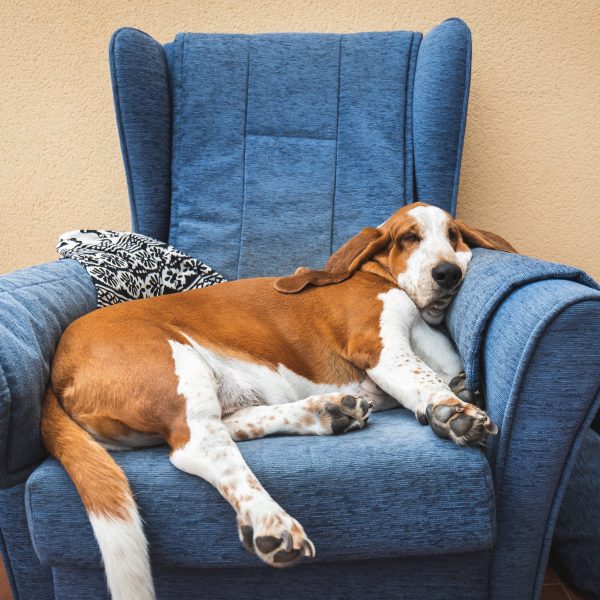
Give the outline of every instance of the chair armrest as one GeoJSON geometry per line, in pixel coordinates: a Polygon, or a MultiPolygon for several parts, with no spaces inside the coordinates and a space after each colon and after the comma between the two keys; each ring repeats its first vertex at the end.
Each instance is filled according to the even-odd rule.
{"type": "Polygon", "coordinates": [[[42,399],[48,382],[50,366],[56,346],[65,328],[75,319],[96,308],[96,290],[85,269],[73,260],[65,259],[0,276],[0,396],[0,488],[11,487],[23,481],[46,454],[40,435],[40,416],[42,399]]]}
{"type": "Polygon", "coordinates": [[[600,293],[593,279],[574,269],[517,255],[480,250],[474,252],[473,266],[449,314],[448,327],[457,344],[468,373],[468,384],[472,389],[481,383],[485,394],[487,410],[500,427],[500,435],[489,442],[486,450],[494,478],[497,514],[497,540],[491,567],[490,598],[534,598],[539,594],[555,522],[583,433],[590,424],[600,401],[600,293]]]}

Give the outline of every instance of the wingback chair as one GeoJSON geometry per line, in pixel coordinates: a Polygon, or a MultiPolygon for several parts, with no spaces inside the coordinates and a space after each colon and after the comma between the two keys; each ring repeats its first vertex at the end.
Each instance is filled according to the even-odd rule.
{"type": "MultiPolygon", "coordinates": [[[[538,597],[556,517],[582,433],[590,422],[600,383],[600,295],[591,279],[576,270],[517,255],[478,250],[446,321],[463,359],[470,389],[481,388],[501,434],[483,447],[460,448],[437,437],[404,409],[375,415],[366,430],[336,437],[279,437],[239,443],[245,459],[274,498],[299,520],[317,546],[317,558],[286,570],[272,570],[244,551],[237,538],[233,511],[208,483],[172,468],[164,447],[115,454],[136,494],[149,540],[157,593],[160,599],[472,599],[526,599],[538,597]]],[[[164,240],[210,264],[228,278],[287,274],[300,265],[321,266],[330,253],[364,226],[377,225],[400,206],[420,199],[455,211],[470,78],[471,44],[469,28],[459,19],[449,19],[424,36],[419,33],[212,35],[185,33],[163,46],[142,32],[127,28],[115,32],[110,45],[110,67],[134,230],[164,240]]],[[[40,407],[55,346],[68,323],[97,307],[95,288],[81,265],[67,259],[0,277],[0,523],[3,557],[17,599],[107,598],[100,555],[81,502],[62,467],[47,456],[39,435],[40,407]]]]}

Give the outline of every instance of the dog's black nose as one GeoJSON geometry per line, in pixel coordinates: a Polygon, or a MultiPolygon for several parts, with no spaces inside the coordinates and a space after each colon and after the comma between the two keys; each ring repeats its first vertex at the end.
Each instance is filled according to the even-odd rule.
{"type": "Polygon", "coordinates": [[[435,282],[441,287],[445,289],[451,289],[459,282],[462,276],[462,272],[459,267],[451,263],[442,263],[432,269],[432,276],[435,282]]]}

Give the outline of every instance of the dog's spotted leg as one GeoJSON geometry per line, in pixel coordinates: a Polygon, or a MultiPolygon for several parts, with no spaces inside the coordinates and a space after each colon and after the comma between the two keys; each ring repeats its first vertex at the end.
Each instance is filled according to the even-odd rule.
{"type": "Polygon", "coordinates": [[[419,316],[415,316],[414,322],[410,334],[411,346],[416,355],[424,361],[445,383],[449,384],[463,369],[460,357],[457,352],[453,344],[446,334],[432,327],[419,316]]]}
{"type": "MultiPolygon", "coordinates": [[[[426,343],[421,339],[417,344],[415,332],[423,333],[421,325],[422,318],[416,306],[403,291],[395,289],[379,296],[384,304],[380,321],[380,332],[382,347],[378,363],[374,368],[367,369],[367,373],[379,387],[395,398],[405,407],[414,412],[421,424],[430,424],[433,431],[442,437],[448,438],[460,445],[480,443],[488,436],[496,434],[498,429],[485,412],[457,397],[444,379],[448,379],[450,368],[441,376],[414,352],[418,348],[425,354],[425,349],[434,346],[430,343],[437,335],[426,343]]],[[[452,369],[457,368],[457,364],[451,365],[452,369]]]]}
{"type": "Polygon", "coordinates": [[[273,500],[254,475],[244,460],[221,418],[221,412],[212,371],[203,359],[191,346],[172,341],[171,344],[176,374],[179,380],[177,392],[185,401],[180,418],[174,419],[175,424],[166,439],[172,448],[170,458],[174,466],[185,472],[201,477],[213,485],[236,511],[240,539],[248,549],[252,550],[264,561],[274,567],[283,567],[291,564],[303,556],[315,556],[314,546],[299,523],[288,514],[273,500]]]}
{"type": "Polygon", "coordinates": [[[365,427],[373,406],[371,401],[339,393],[318,395],[294,402],[284,404],[255,406],[241,409],[224,418],[223,421],[233,439],[237,441],[259,438],[275,434],[318,435],[328,435],[337,434],[365,427]]]}
{"type": "Polygon", "coordinates": [[[465,385],[466,378],[460,358],[453,344],[447,335],[432,327],[421,318],[417,318],[411,332],[411,344],[414,351],[447,384],[455,395],[462,400],[482,408],[482,399],[480,394],[468,390],[465,385]]]}

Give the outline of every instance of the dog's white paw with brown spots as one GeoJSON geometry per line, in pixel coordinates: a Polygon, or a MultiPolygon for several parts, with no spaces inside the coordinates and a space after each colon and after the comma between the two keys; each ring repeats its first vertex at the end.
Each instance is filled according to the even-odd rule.
{"type": "Polygon", "coordinates": [[[373,402],[356,396],[334,393],[309,399],[308,408],[317,414],[322,428],[322,435],[335,435],[358,429],[364,428],[367,424],[368,420],[373,408],[373,402]]]}
{"type": "Polygon", "coordinates": [[[266,563],[274,567],[280,568],[290,566],[304,557],[313,558],[316,553],[314,545],[308,537],[300,524],[283,510],[279,509],[262,517],[254,518],[252,524],[245,524],[238,519],[238,528],[240,539],[247,550],[254,553],[266,563]]]}

